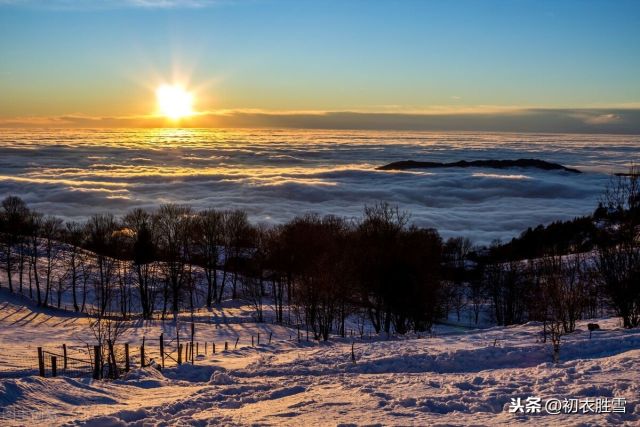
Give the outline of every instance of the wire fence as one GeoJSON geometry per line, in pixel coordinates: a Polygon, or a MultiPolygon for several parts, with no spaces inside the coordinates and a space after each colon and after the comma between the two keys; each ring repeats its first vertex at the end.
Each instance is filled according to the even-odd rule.
{"type": "MultiPolygon", "coordinates": [[[[110,346],[104,341],[101,346],[86,343],[70,342],[57,345],[46,345],[39,347],[27,345],[23,347],[13,345],[5,350],[0,358],[0,378],[19,377],[38,375],[45,377],[61,376],[77,378],[88,377],[99,378],[117,378],[129,370],[142,367],[153,366],[160,369],[173,367],[185,363],[196,363],[207,357],[218,355],[222,356],[236,350],[267,345],[278,345],[284,342],[296,342],[313,341],[320,339],[305,325],[285,321],[281,323],[267,317],[263,318],[263,329],[240,334],[226,327],[229,323],[244,323],[244,319],[226,318],[222,316],[205,319],[192,317],[189,327],[171,331],[171,328],[155,336],[146,336],[141,339],[121,338],[118,342],[110,346]],[[277,339],[274,340],[273,330],[267,326],[271,320],[284,329],[277,331],[277,339]],[[205,328],[206,332],[198,332],[196,340],[196,330],[202,323],[211,325],[212,329],[205,328]]],[[[371,331],[359,328],[344,330],[342,334],[332,334],[333,338],[354,339],[372,338],[371,331]]]]}
{"type": "MultiPolygon", "coordinates": [[[[272,331],[253,334],[220,337],[216,340],[196,340],[194,335],[179,334],[170,336],[165,333],[155,337],[143,337],[142,341],[134,343],[128,342],[95,346],[85,343],[78,343],[19,348],[14,346],[0,357],[0,378],[20,378],[35,375],[43,377],[59,377],[105,379],[118,379],[132,369],[151,367],[161,370],[166,368],[170,369],[183,364],[195,364],[202,363],[210,357],[239,354],[235,351],[251,348],[273,348],[280,345],[295,343],[305,345],[316,340],[308,331],[299,328],[286,335],[279,334],[275,340],[272,331]]],[[[372,337],[352,328],[342,338],[352,343],[352,354],[354,342],[362,340],[369,341],[372,337]]]]}
{"type": "Polygon", "coordinates": [[[17,378],[32,375],[36,375],[38,372],[38,359],[35,348],[27,348],[20,351],[5,352],[0,359],[0,378],[17,378]]]}
{"type": "Polygon", "coordinates": [[[75,356],[65,355],[63,350],[62,354],[50,351],[42,350],[42,360],[44,367],[45,376],[49,373],[52,377],[59,376],[74,377],[76,378],[90,376],[93,372],[93,365],[90,357],[86,353],[84,358],[79,358],[84,355],[75,356]]]}
{"type": "Polygon", "coordinates": [[[76,343],[42,347],[28,347],[24,349],[13,347],[11,352],[0,357],[0,378],[18,378],[33,375],[48,377],[92,378],[97,379],[117,378],[132,369],[152,366],[158,369],[170,368],[186,363],[195,364],[207,357],[217,355],[222,356],[236,350],[275,344],[272,332],[225,338],[217,341],[196,340],[193,336],[176,335],[169,337],[164,334],[154,338],[144,337],[142,341],[135,343],[128,342],[111,345],[104,343],[100,346],[76,343]]]}

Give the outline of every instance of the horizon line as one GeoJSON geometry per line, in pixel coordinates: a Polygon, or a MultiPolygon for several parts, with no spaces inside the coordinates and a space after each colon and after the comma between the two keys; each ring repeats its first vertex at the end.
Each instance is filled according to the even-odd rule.
{"type": "Polygon", "coordinates": [[[439,107],[425,110],[385,111],[351,110],[313,110],[285,111],[254,109],[224,109],[199,112],[179,120],[172,120],[156,114],[121,116],[95,116],[79,114],[69,114],[42,116],[21,116],[0,118],[0,128],[180,128],[225,129],[243,128],[333,130],[423,131],[498,132],[612,134],[640,135],[640,108],[634,106],[575,108],[534,107],[530,108],[488,106],[483,108],[472,108],[454,111],[439,107]]]}

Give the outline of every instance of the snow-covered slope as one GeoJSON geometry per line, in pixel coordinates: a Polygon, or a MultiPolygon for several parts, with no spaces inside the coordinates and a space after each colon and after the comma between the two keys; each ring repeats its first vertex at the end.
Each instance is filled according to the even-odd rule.
{"type": "MultiPolygon", "coordinates": [[[[95,382],[89,379],[43,378],[31,375],[15,378],[0,374],[0,402],[2,425],[92,425],[96,426],[147,425],[405,425],[511,425],[523,422],[533,425],[638,425],[640,421],[640,330],[620,330],[618,319],[601,319],[601,329],[590,339],[585,322],[579,323],[577,332],[563,337],[560,364],[552,365],[550,345],[539,342],[540,324],[459,332],[451,328],[439,327],[434,337],[335,339],[327,343],[298,341],[288,328],[273,325],[233,324],[216,327],[204,323],[197,328],[201,340],[220,341],[259,332],[274,335],[272,344],[253,347],[246,344],[235,350],[199,356],[193,365],[166,368],[161,372],[154,368],[135,369],[120,380],[95,382]],[[514,414],[507,411],[511,399],[530,396],[551,399],[626,398],[626,413],[584,414],[514,414]]],[[[38,346],[52,346],[89,338],[85,318],[61,317],[52,312],[37,312],[6,299],[0,303],[0,355],[10,352],[31,352],[38,346]]],[[[129,330],[129,341],[176,328],[172,323],[144,322],[129,330]]]]}

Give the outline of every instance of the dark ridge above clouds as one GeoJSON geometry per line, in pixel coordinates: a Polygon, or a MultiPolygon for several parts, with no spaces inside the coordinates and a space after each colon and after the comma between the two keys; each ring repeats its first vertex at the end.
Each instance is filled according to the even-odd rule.
{"type": "Polygon", "coordinates": [[[390,163],[375,169],[380,170],[395,170],[418,169],[447,168],[460,167],[460,168],[477,167],[482,167],[500,169],[504,169],[516,167],[523,168],[534,168],[544,170],[559,170],[574,173],[582,173],[579,170],[566,167],[557,163],[553,163],[538,159],[518,159],[516,160],[483,160],[448,162],[450,163],[406,160],[390,163]]]}

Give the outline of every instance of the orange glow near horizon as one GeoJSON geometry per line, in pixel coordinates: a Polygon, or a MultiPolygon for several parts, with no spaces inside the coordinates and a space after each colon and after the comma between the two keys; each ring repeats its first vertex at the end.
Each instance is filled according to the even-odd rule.
{"type": "Polygon", "coordinates": [[[159,114],[160,114],[172,120],[176,120],[193,115],[195,112],[193,109],[194,95],[178,85],[174,85],[162,84],[156,91],[156,96],[159,114]]]}

